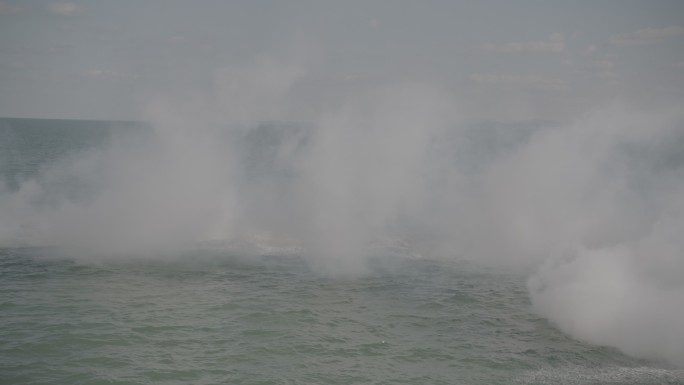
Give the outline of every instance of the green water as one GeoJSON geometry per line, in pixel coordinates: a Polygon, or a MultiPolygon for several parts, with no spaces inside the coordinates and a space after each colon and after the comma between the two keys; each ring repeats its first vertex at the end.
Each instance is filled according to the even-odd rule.
{"type": "Polygon", "coordinates": [[[654,367],[609,349],[586,345],[564,336],[534,314],[528,302],[522,275],[478,268],[473,265],[412,260],[377,260],[368,276],[352,279],[327,279],[312,273],[301,259],[288,257],[245,258],[196,252],[173,261],[132,261],[83,264],[67,260],[46,258],[47,250],[18,249],[1,251],[0,362],[3,383],[87,384],[104,383],[129,384],[159,383],[180,384],[504,384],[511,383],[570,384],[679,383],[683,373],[654,367]]]}
{"type": "MultiPolygon", "coordinates": [[[[662,364],[634,359],[611,348],[594,346],[567,337],[535,313],[529,302],[525,274],[458,261],[448,262],[380,254],[370,259],[367,271],[352,277],[332,277],[316,271],[301,257],[289,255],[246,255],[229,249],[193,247],[155,256],[128,255],[123,258],[91,258],[86,254],[71,255],[67,250],[42,247],[0,247],[0,384],[683,384],[684,372],[662,364]]],[[[10,196],[25,182],[39,176],[53,161],[90,148],[103,147],[121,125],[113,123],[18,120],[0,121],[0,163],[5,186],[4,197],[10,196]]],[[[11,220],[0,218],[0,224],[9,226],[11,220]]],[[[12,199],[5,202],[11,210],[12,199]]],[[[141,129],[124,125],[129,130],[141,129]]]]}

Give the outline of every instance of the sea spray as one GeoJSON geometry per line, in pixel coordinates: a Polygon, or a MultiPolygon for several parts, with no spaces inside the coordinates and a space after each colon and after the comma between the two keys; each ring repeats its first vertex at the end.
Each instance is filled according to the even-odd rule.
{"type": "Polygon", "coordinates": [[[348,99],[302,115],[288,109],[304,70],[266,63],[249,70],[241,68],[222,71],[214,88],[188,96],[160,96],[148,106],[149,130],[127,133],[103,147],[88,149],[44,166],[39,173],[0,194],[0,242],[4,245],[54,245],[83,250],[79,257],[138,255],[166,256],[200,243],[256,239],[287,240],[322,275],[352,277],[367,273],[367,252],[378,239],[398,239],[412,245],[416,255],[436,259],[467,259],[480,263],[521,267],[538,271],[529,282],[531,300],[537,310],[566,333],[593,343],[613,346],[634,355],[682,365],[682,279],[682,197],[684,193],[684,120],[679,109],[666,107],[643,109],[625,102],[600,107],[575,121],[518,126],[493,123],[474,125],[452,94],[437,85],[414,83],[369,87],[348,99]]]}
{"type": "MultiPolygon", "coordinates": [[[[683,195],[684,191],[684,157],[680,145],[684,137],[684,123],[681,112],[669,110],[652,111],[647,113],[628,111],[622,107],[615,106],[588,118],[563,135],[563,140],[545,144],[546,151],[562,155],[547,155],[556,174],[545,174],[546,184],[557,185],[572,177],[570,185],[564,184],[564,192],[572,191],[562,199],[552,195],[552,203],[568,211],[550,218],[559,221],[552,229],[561,230],[547,257],[529,283],[531,299],[536,309],[566,333],[592,343],[616,347],[629,354],[663,361],[680,366],[684,365],[684,274],[684,244],[679,235],[684,227],[683,195]]],[[[535,170],[534,164],[527,164],[524,170],[535,170]]]]}

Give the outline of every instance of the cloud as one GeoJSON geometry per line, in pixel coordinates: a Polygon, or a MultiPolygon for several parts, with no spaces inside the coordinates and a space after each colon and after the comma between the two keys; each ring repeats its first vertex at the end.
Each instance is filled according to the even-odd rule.
{"type": "Polygon", "coordinates": [[[632,33],[612,35],[609,40],[609,43],[615,46],[628,46],[646,44],[661,41],[667,38],[684,35],[684,29],[680,26],[671,26],[663,28],[646,28],[638,30],[632,33]]]}
{"type": "Polygon", "coordinates": [[[485,52],[500,53],[560,53],[564,51],[565,47],[563,34],[556,32],[549,35],[548,39],[539,41],[518,42],[514,42],[501,45],[488,43],[482,46],[482,48],[485,52]]]}
{"type": "Polygon", "coordinates": [[[515,85],[530,88],[553,90],[557,90],[564,89],[567,84],[565,80],[557,78],[547,78],[536,75],[519,75],[497,74],[485,74],[475,73],[470,77],[473,82],[486,85],[515,85]]]}
{"type": "Polygon", "coordinates": [[[82,11],[81,7],[74,3],[68,2],[52,3],[48,5],[48,11],[54,14],[64,16],[72,16],[77,14],[82,11]]]}

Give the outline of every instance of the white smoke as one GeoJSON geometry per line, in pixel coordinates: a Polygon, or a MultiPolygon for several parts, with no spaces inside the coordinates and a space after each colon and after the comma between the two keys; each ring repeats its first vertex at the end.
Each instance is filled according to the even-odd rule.
{"type": "Polygon", "coordinates": [[[168,253],[201,241],[251,238],[293,241],[316,269],[332,275],[363,273],[369,246],[379,239],[403,239],[426,257],[460,258],[536,269],[528,284],[534,308],[568,334],[593,343],[612,346],[634,355],[684,365],[684,154],[684,115],[680,108],[640,109],[623,102],[600,108],[569,123],[524,128],[506,124],[496,128],[471,124],[452,94],[441,87],[422,83],[404,83],[363,89],[339,103],[316,102],[317,110],[298,108],[305,103],[297,99],[306,73],[300,65],[283,65],[264,59],[255,65],[219,71],[214,89],[196,91],[191,97],[160,96],[147,108],[152,131],[124,135],[110,144],[49,165],[37,177],[0,194],[0,245],[57,245],[86,251],[86,255],[168,253]]]}
{"type": "Polygon", "coordinates": [[[680,235],[684,229],[684,158],[681,145],[684,138],[684,120],[681,111],[665,110],[640,113],[618,105],[594,114],[562,130],[541,136],[533,141],[506,166],[508,173],[522,172],[523,176],[514,187],[513,218],[522,229],[513,239],[523,242],[523,248],[547,256],[529,284],[532,303],[539,312],[569,334],[592,343],[617,347],[629,354],[684,365],[684,245],[680,235]]]}

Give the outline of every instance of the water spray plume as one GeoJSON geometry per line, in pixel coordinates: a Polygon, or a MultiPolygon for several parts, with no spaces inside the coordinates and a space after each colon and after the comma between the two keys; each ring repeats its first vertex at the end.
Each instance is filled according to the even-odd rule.
{"type": "Polygon", "coordinates": [[[333,276],[350,276],[365,273],[369,252],[379,241],[410,245],[410,255],[431,258],[467,259],[490,264],[522,267],[535,271],[528,284],[535,309],[566,333],[589,342],[617,347],[627,353],[684,366],[684,193],[684,114],[677,108],[640,109],[626,102],[600,107],[570,123],[529,126],[472,123],[451,94],[438,85],[407,83],[360,89],[353,97],[304,113],[294,107],[304,105],[295,92],[306,78],[306,70],[264,59],[256,65],[219,71],[215,86],[186,98],[161,96],[149,104],[147,118],[150,128],[115,137],[110,143],[49,164],[36,176],[0,193],[0,245],[53,245],[83,250],[83,259],[98,255],[165,255],[206,242],[235,245],[236,240],[287,245],[308,260],[316,271],[333,276]],[[65,184],[79,191],[65,191],[65,184]]]}

